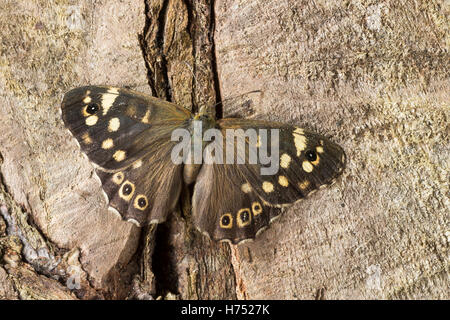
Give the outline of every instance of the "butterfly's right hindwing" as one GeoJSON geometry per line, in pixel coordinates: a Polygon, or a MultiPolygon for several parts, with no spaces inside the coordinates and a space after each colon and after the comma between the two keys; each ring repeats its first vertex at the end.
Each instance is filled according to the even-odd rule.
{"type": "Polygon", "coordinates": [[[236,165],[212,164],[203,164],[195,185],[193,199],[193,223],[200,231],[215,240],[226,240],[236,244],[245,240],[255,238],[258,233],[266,228],[272,220],[280,215],[281,209],[266,205],[251,188],[242,175],[236,165]]]}

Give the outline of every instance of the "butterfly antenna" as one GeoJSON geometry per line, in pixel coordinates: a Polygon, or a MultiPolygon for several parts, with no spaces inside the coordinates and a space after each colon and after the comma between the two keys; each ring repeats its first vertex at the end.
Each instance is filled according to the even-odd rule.
{"type": "Polygon", "coordinates": [[[182,62],[187,66],[187,67],[191,74],[194,80],[195,87],[198,87],[198,84],[197,79],[193,70],[192,66],[188,63],[185,61],[182,62]]]}
{"type": "MultiPolygon", "coordinates": [[[[193,68],[190,64],[185,61],[182,62],[187,66],[187,67],[191,74],[194,80],[194,84],[195,88],[199,88],[200,87],[198,82],[197,79],[197,78],[193,70],[193,68]]],[[[197,106],[192,106],[195,108],[197,108],[197,106]]],[[[196,110],[201,112],[201,107],[200,110],[196,110]]]]}
{"type": "MultiPolygon", "coordinates": [[[[217,106],[221,105],[225,102],[229,101],[233,99],[239,98],[246,95],[254,93],[260,93],[263,91],[259,90],[252,90],[254,91],[250,91],[240,94],[226,98],[214,104],[214,105],[211,107],[215,109],[217,106]]],[[[187,66],[187,67],[190,72],[191,73],[194,80],[194,84],[196,88],[199,88],[198,82],[192,67],[190,64],[185,61],[182,62],[187,66]]],[[[201,107],[199,111],[201,112],[203,111],[202,108],[201,107]]]]}
{"type": "Polygon", "coordinates": [[[224,103],[225,102],[238,98],[239,98],[246,95],[254,93],[260,93],[263,91],[261,90],[252,90],[254,91],[250,91],[240,94],[236,95],[226,98],[221,101],[220,101],[213,105],[214,108],[219,105],[224,103]]]}

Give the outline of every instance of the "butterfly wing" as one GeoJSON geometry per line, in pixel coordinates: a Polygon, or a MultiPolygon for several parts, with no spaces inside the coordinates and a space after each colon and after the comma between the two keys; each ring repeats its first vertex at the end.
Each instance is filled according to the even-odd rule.
{"type": "Polygon", "coordinates": [[[181,176],[182,178],[181,166],[172,164],[170,157],[170,150],[165,154],[161,154],[157,156],[150,154],[143,157],[139,162],[125,169],[112,173],[96,169],[96,172],[101,181],[105,196],[112,212],[121,215],[123,219],[134,223],[139,226],[149,223],[160,223],[166,220],[167,213],[173,211],[178,200],[182,185],[181,176]]]}
{"type": "Polygon", "coordinates": [[[110,206],[124,218],[138,224],[148,222],[162,222],[176,202],[181,188],[181,167],[170,161],[170,153],[176,142],[171,141],[171,132],[178,128],[187,128],[189,124],[190,112],[178,106],[144,94],[125,89],[99,86],[89,86],[72,89],[64,97],[61,109],[64,123],[79,143],[82,150],[94,164],[110,206]]]}
{"type": "Polygon", "coordinates": [[[165,144],[170,139],[172,131],[177,128],[186,128],[191,115],[189,111],[176,105],[135,91],[119,88],[96,86],[87,86],[73,89],[65,94],[61,107],[63,120],[66,126],[79,142],[81,148],[95,165],[106,171],[113,171],[127,167],[140,158],[165,144]]]}
{"type": "Polygon", "coordinates": [[[283,124],[263,121],[249,121],[238,119],[224,119],[217,122],[223,136],[224,156],[226,152],[227,129],[231,129],[244,143],[240,145],[236,138],[235,159],[245,160],[245,164],[204,164],[201,169],[194,188],[193,211],[194,221],[200,230],[211,235],[215,239],[230,239],[234,244],[247,238],[254,238],[260,229],[265,227],[280,213],[279,208],[293,204],[320,188],[332,184],[341,173],[345,165],[345,155],[341,147],[322,136],[306,130],[283,124]],[[269,150],[268,154],[272,156],[277,168],[273,174],[262,174],[261,168],[268,168],[270,163],[266,165],[262,164],[258,156],[257,162],[252,164],[250,159],[252,155],[261,155],[261,149],[269,150]],[[274,128],[278,135],[278,139],[268,133],[274,128]],[[242,224],[242,215],[246,216],[250,214],[246,224],[242,224]],[[222,219],[231,223],[225,228],[222,219]],[[262,207],[257,206],[255,211],[252,206],[258,202],[262,207]],[[263,139],[264,129],[267,134],[267,139],[263,139]],[[211,195],[205,198],[203,194],[211,195]]]}
{"type": "Polygon", "coordinates": [[[203,164],[194,187],[193,201],[192,206],[194,225],[203,233],[216,240],[227,240],[233,243],[237,243],[247,239],[256,237],[257,233],[265,229],[273,219],[275,219],[281,213],[281,209],[266,205],[250,187],[238,166],[232,164],[228,165],[220,164],[203,164]]]}
{"type": "Polygon", "coordinates": [[[276,174],[262,175],[260,169],[269,166],[260,164],[252,165],[245,165],[240,167],[249,184],[262,199],[271,205],[280,207],[292,204],[318,189],[331,185],[342,172],[345,166],[345,153],[340,146],[321,135],[304,129],[280,123],[261,121],[247,121],[239,119],[224,119],[218,122],[222,130],[239,128],[244,130],[246,151],[252,143],[247,130],[256,128],[257,141],[267,132],[267,139],[261,139],[264,143],[257,143],[257,152],[259,157],[265,148],[270,155],[272,148],[278,156],[272,159],[277,160],[278,168],[276,174]],[[278,133],[278,140],[269,134],[275,129],[278,133]]]}

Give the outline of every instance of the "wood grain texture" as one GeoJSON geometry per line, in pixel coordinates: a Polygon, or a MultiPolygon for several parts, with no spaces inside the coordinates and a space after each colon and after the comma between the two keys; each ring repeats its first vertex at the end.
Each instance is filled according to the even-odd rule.
{"type": "Polygon", "coordinates": [[[449,298],[449,197],[449,142],[448,119],[450,115],[448,33],[449,6],[442,1],[305,1],[283,0],[264,1],[218,0],[216,4],[216,23],[215,44],[221,91],[224,98],[254,90],[262,90],[262,95],[251,95],[243,112],[258,117],[298,124],[329,136],[346,150],[349,164],[337,184],[294,206],[254,243],[233,249],[233,260],[237,277],[239,298],[258,299],[322,299],[449,298]]]}
{"type": "Polygon", "coordinates": [[[449,299],[449,136],[448,119],[450,114],[448,16],[450,9],[444,0],[401,1],[245,0],[188,1],[174,0],[68,2],[3,0],[0,12],[0,178],[0,299],[64,299],[125,298],[150,299],[159,296],[199,299],[387,299],[424,298],[449,299]],[[236,246],[211,242],[193,230],[190,221],[190,190],[184,189],[179,209],[164,225],[140,230],[109,213],[91,164],[84,158],[63,125],[58,112],[63,94],[71,88],[88,84],[122,85],[176,102],[192,110],[212,106],[222,98],[223,114],[280,121],[300,125],[326,135],[345,148],[349,164],[337,184],[292,207],[253,243],[236,246]],[[262,92],[227,99],[256,89],[262,92]],[[80,289],[72,287],[75,278],[80,289]]]}
{"type": "MultiPolygon", "coordinates": [[[[27,241],[36,234],[42,235],[49,245],[61,250],[53,250],[57,258],[74,248],[79,248],[83,270],[88,274],[89,285],[103,293],[115,296],[125,294],[112,286],[110,275],[113,269],[126,269],[137,247],[140,231],[130,224],[120,221],[108,212],[98,182],[94,179],[92,166],[80,153],[75,142],[63,126],[58,111],[64,92],[74,87],[90,83],[102,84],[129,85],[145,92],[147,83],[145,66],[141,55],[137,35],[144,27],[143,3],[117,2],[84,2],[72,5],[64,3],[55,4],[51,1],[4,1],[0,15],[2,47],[0,81],[1,119],[0,150],[3,160],[1,171],[7,194],[15,200],[8,205],[8,211],[17,220],[27,222],[19,227],[34,231],[23,233],[27,241]],[[14,206],[24,210],[11,210],[14,206]]],[[[42,242],[30,241],[30,246],[38,253],[44,246],[42,242]]]]}

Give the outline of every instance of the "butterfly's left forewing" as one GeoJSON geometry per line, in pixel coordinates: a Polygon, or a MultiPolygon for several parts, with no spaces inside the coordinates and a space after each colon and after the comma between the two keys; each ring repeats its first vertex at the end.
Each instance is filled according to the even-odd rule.
{"type": "Polygon", "coordinates": [[[143,94],[134,91],[120,88],[97,86],[87,86],[73,89],[65,94],[61,107],[63,120],[66,126],[78,141],[81,148],[95,165],[107,171],[112,171],[128,167],[137,160],[161,147],[166,141],[170,141],[172,131],[177,128],[187,128],[191,113],[185,109],[171,103],[143,94]]]}

